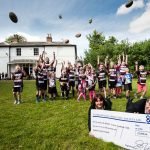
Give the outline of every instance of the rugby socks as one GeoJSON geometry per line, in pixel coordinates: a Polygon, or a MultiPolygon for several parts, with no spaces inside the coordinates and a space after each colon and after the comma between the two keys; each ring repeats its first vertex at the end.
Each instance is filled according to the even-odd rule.
{"type": "Polygon", "coordinates": [[[73,88],[72,90],[73,98],[75,93],[75,92],[73,88]]]}
{"type": "Polygon", "coordinates": [[[40,96],[36,95],[36,102],[39,102],[39,97],[40,96]]]}

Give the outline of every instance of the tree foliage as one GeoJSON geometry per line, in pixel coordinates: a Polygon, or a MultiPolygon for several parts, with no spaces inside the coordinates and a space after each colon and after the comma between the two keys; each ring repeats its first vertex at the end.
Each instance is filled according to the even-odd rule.
{"type": "Polygon", "coordinates": [[[89,49],[85,51],[85,57],[84,59],[85,63],[91,63],[95,68],[97,65],[97,56],[99,56],[101,62],[105,62],[104,61],[107,55],[111,60],[117,62],[118,55],[123,53],[126,55],[128,55],[128,63],[131,68],[134,68],[134,65],[135,61],[138,61],[140,65],[141,64],[147,66],[150,64],[150,40],[146,40],[142,42],[129,43],[128,39],[120,41],[113,36],[110,36],[107,40],[106,37],[102,34],[104,33],[100,33],[95,30],[94,29],[93,33],[88,35],[87,38],[89,42],[89,49]]]}
{"type": "Polygon", "coordinates": [[[5,42],[10,43],[14,42],[15,39],[17,43],[22,43],[27,41],[27,40],[24,36],[16,34],[15,34],[13,35],[12,35],[7,38],[6,38],[5,42]]]}

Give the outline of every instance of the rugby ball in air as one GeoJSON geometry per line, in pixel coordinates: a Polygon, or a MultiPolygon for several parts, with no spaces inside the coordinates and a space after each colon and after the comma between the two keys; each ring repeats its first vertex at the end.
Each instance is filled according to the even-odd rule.
{"type": "Polygon", "coordinates": [[[77,38],[81,37],[81,33],[78,33],[74,36],[77,38]]]}
{"type": "Polygon", "coordinates": [[[62,19],[62,15],[57,16],[60,18],[58,19],[62,19]]]}
{"type": "Polygon", "coordinates": [[[93,20],[91,19],[89,19],[89,24],[91,24],[93,20]]]}
{"type": "Polygon", "coordinates": [[[128,8],[132,6],[133,4],[133,0],[129,0],[126,4],[125,7],[128,8]]]}
{"type": "Polygon", "coordinates": [[[65,42],[64,43],[68,44],[69,42],[69,40],[67,39],[63,41],[65,42]]]}
{"type": "Polygon", "coordinates": [[[15,13],[14,12],[10,12],[9,15],[10,20],[14,23],[17,23],[18,21],[18,19],[15,13]]]}

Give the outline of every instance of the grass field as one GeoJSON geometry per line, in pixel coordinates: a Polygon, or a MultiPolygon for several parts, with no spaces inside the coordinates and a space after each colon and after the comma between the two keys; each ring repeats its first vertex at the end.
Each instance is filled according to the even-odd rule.
{"type": "MultiPolygon", "coordinates": [[[[12,96],[12,81],[0,81],[0,103],[1,101],[0,110],[0,149],[5,150],[13,149],[17,150],[24,149],[37,149],[41,150],[45,149],[68,150],[120,150],[120,148],[111,143],[107,143],[89,136],[88,133],[87,121],[87,117],[88,110],[90,103],[89,101],[83,102],[85,101],[77,102],[75,99],[63,100],[59,98],[55,101],[41,102],[37,104],[35,102],[35,81],[24,81],[24,91],[22,97],[23,103],[19,105],[13,105],[14,100],[12,96]]],[[[125,97],[117,100],[112,100],[113,104],[113,111],[125,111],[125,107],[126,101],[125,97]]],[[[135,91],[136,80],[134,80],[133,85],[133,91],[132,96],[135,91]]],[[[149,96],[150,92],[146,94],[149,96]]],[[[150,84],[147,85],[150,87],[150,84]]]]}

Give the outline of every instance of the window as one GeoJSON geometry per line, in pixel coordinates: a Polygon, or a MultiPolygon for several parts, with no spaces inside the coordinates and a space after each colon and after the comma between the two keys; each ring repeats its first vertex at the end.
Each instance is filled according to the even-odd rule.
{"type": "Polygon", "coordinates": [[[21,48],[17,48],[16,50],[16,54],[17,56],[21,56],[21,48]]]}
{"type": "Polygon", "coordinates": [[[34,48],[34,56],[37,55],[39,55],[39,48],[34,48]]]}

